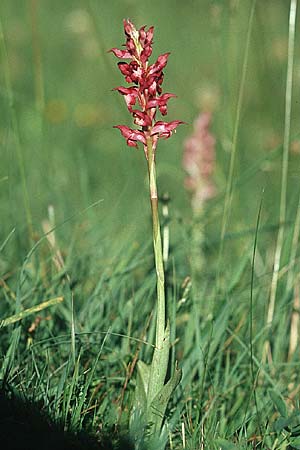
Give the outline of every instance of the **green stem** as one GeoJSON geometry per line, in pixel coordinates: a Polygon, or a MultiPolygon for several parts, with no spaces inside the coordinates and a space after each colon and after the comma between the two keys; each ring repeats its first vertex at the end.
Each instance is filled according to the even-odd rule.
{"type": "Polygon", "coordinates": [[[288,47],[287,76],[286,80],[285,111],[284,137],[283,146],[282,166],[281,187],[280,200],[279,223],[279,227],[274,258],[273,273],[267,319],[267,324],[271,325],[273,321],[279,273],[282,249],[284,242],[284,224],[286,219],[287,201],[288,168],[289,158],[290,135],[291,123],[292,101],[293,75],[295,52],[296,20],[297,4],[297,0],[291,0],[290,3],[289,28],[288,47]]]}
{"type": "Polygon", "coordinates": [[[157,277],[157,306],[156,329],[156,341],[155,343],[157,348],[161,348],[164,339],[165,329],[165,282],[163,260],[162,246],[158,208],[158,200],[156,180],[155,157],[152,144],[152,138],[147,139],[148,161],[149,186],[150,190],[150,198],[152,214],[153,232],[153,241],[156,273],[157,277]]]}
{"type": "Polygon", "coordinates": [[[153,148],[153,142],[151,136],[147,140],[146,156],[148,165],[151,211],[152,209],[153,233],[153,242],[157,283],[157,308],[155,338],[155,346],[152,358],[151,364],[147,365],[139,361],[138,364],[139,375],[137,380],[135,405],[141,411],[146,423],[151,427],[151,433],[155,434],[160,432],[162,425],[167,405],[172,393],[180,381],[181,377],[181,371],[176,367],[170,379],[165,384],[170,354],[170,325],[168,320],[166,326],[165,285],[162,244],[159,219],[155,163],[155,151],[153,148]]]}

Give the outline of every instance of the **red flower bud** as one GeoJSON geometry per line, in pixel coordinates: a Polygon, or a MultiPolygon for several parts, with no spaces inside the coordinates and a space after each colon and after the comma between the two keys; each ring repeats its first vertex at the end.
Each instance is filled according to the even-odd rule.
{"type": "Polygon", "coordinates": [[[131,21],[128,19],[124,19],[123,21],[125,34],[129,37],[131,37],[133,32],[134,32],[135,28],[131,21]]]}

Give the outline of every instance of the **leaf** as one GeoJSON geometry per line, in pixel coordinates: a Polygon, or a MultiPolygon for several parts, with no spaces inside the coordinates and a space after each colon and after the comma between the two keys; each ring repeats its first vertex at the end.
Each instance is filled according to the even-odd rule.
{"type": "Polygon", "coordinates": [[[150,372],[150,366],[146,364],[142,361],[138,361],[137,365],[138,371],[138,375],[143,386],[143,389],[146,395],[147,395],[148,387],[150,372]]]}
{"type": "Polygon", "coordinates": [[[151,404],[152,401],[160,391],[164,385],[165,380],[168,366],[169,358],[170,327],[169,322],[168,322],[166,327],[163,341],[160,348],[155,348],[154,350],[152,362],[150,367],[149,386],[147,394],[148,400],[148,404],[151,404]]]}
{"type": "Polygon", "coordinates": [[[0,328],[10,325],[23,319],[30,315],[57,304],[62,302],[65,298],[60,296],[46,301],[37,305],[27,309],[7,318],[0,321],[0,328]]]}
{"type": "Polygon", "coordinates": [[[238,450],[238,447],[236,445],[225,439],[218,439],[214,442],[223,450],[238,450]]]}
{"type": "Polygon", "coordinates": [[[290,418],[280,417],[275,421],[274,426],[274,430],[279,433],[283,430],[288,430],[288,426],[289,427],[291,422],[290,418]]]}
{"type": "Polygon", "coordinates": [[[298,422],[298,425],[291,428],[291,437],[300,437],[300,425],[298,422]]]}
{"type": "Polygon", "coordinates": [[[176,367],[173,375],[168,382],[164,385],[160,391],[156,396],[151,403],[150,407],[149,422],[152,422],[154,426],[154,432],[158,431],[160,430],[167,406],[171,396],[177,386],[180,382],[182,375],[182,370],[176,367]]]}
{"type": "Polygon", "coordinates": [[[295,410],[289,417],[280,417],[276,420],[274,424],[274,428],[276,432],[281,432],[283,429],[291,433],[292,438],[300,435],[300,419],[299,410],[295,410]]]}
{"type": "Polygon", "coordinates": [[[135,391],[133,409],[138,410],[142,413],[146,413],[147,403],[147,393],[149,380],[150,370],[150,366],[141,361],[138,361],[137,366],[137,374],[136,387],[135,391]]]}
{"type": "Polygon", "coordinates": [[[269,390],[269,394],[272,401],[274,405],[282,417],[287,417],[288,415],[286,405],[284,401],[280,395],[274,390],[272,389],[273,390],[269,390]]]}
{"type": "Polygon", "coordinates": [[[292,448],[296,449],[300,449],[300,437],[295,437],[297,438],[291,438],[289,443],[292,448]]]}

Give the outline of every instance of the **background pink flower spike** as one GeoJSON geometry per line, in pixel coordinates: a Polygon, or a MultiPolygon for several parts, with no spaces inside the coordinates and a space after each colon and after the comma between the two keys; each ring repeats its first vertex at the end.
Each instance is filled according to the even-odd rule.
{"type": "Polygon", "coordinates": [[[198,116],[194,123],[194,133],[184,142],[183,167],[187,173],[185,184],[186,188],[193,193],[192,201],[193,210],[197,211],[201,210],[205,202],[215,196],[217,192],[215,184],[212,177],[215,169],[215,137],[210,133],[211,117],[212,119],[211,113],[205,112],[198,116]]]}

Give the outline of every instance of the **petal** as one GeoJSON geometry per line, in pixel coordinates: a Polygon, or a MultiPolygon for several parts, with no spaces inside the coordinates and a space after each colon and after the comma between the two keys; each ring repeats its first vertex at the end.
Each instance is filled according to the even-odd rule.
{"type": "Polygon", "coordinates": [[[130,127],[119,125],[115,126],[114,127],[114,128],[118,128],[123,136],[127,141],[128,146],[137,146],[136,142],[139,141],[146,145],[146,139],[143,132],[129,128],[130,127]]]}
{"type": "Polygon", "coordinates": [[[129,139],[127,139],[127,145],[131,147],[136,147],[136,148],[138,147],[136,141],[129,139]]]}
{"type": "Polygon", "coordinates": [[[138,96],[138,89],[135,87],[130,87],[128,88],[120,86],[120,87],[115,88],[114,90],[116,90],[121,94],[123,95],[129,112],[132,112],[132,106],[134,106],[136,102],[136,100],[138,96]]]}
{"type": "Polygon", "coordinates": [[[150,28],[149,26],[148,32],[146,34],[146,39],[147,43],[152,44],[153,40],[154,31],[154,27],[152,25],[150,28]]]}
{"type": "Polygon", "coordinates": [[[151,118],[144,112],[139,110],[133,110],[132,112],[134,119],[135,117],[134,123],[139,126],[147,126],[145,127],[151,126],[152,122],[151,118]]]}
{"type": "Polygon", "coordinates": [[[136,45],[133,39],[131,38],[127,38],[126,46],[129,53],[132,55],[136,56],[136,45]]]}
{"type": "Polygon", "coordinates": [[[131,53],[127,50],[123,50],[115,48],[113,48],[108,51],[111,52],[116,56],[119,58],[122,58],[127,59],[132,58],[132,57],[131,53]]]}
{"type": "Polygon", "coordinates": [[[152,53],[152,48],[149,44],[149,46],[145,46],[141,53],[140,57],[141,61],[145,64],[149,59],[152,53]]]}
{"type": "Polygon", "coordinates": [[[152,53],[152,46],[154,30],[154,27],[150,27],[148,31],[145,31],[145,27],[142,27],[139,31],[139,41],[143,49],[140,55],[141,62],[145,64],[149,59],[152,53]]]}
{"type": "Polygon", "coordinates": [[[119,62],[118,65],[118,67],[121,72],[124,76],[126,76],[130,75],[132,71],[131,72],[130,68],[129,64],[128,64],[124,62],[119,62]]]}
{"type": "Polygon", "coordinates": [[[137,97],[138,95],[138,91],[137,87],[133,86],[131,87],[127,87],[119,86],[115,88],[112,90],[117,90],[119,92],[123,95],[129,95],[137,97]]]}
{"type": "Polygon", "coordinates": [[[132,22],[128,19],[124,19],[123,22],[124,27],[124,31],[127,36],[131,37],[134,32],[136,33],[138,31],[135,28],[135,27],[132,22]]]}
{"type": "Polygon", "coordinates": [[[159,72],[166,66],[170,52],[168,52],[159,56],[156,62],[149,67],[149,74],[151,74],[159,72]]]}
{"type": "Polygon", "coordinates": [[[159,107],[160,112],[164,115],[167,113],[167,101],[171,98],[176,96],[175,94],[167,93],[164,94],[160,96],[149,100],[146,106],[146,109],[159,107]]]}
{"type": "Polygon", "coordinates": [[[140,83],[140,82],[142,78],[143,72],[142,68],[138,65],[136,61],[133,61],[128,64],[124,62],[119,62],[118,65],[119,69],[123,75],[124,75],[127,82],[130,83],[132,82],[137,84],[140,83]]]}
{"type": "Polygon", "coordinates": [[[172,133],[176,128],[179,124],[183,124],[184,122],[178,120],[174,120],[176,121],[166,122],[160,121],[156,122],[153,128],[152,127],[151,135],[159,134],[159,136],[164,138],[166,139],[170,137],[172,133]]]}
{"type": "Polygon", "coordinates": [[[158,88],[157,82],[155,80],[151,80],[153,81],[149,84],[148,91],[150,95],[150,96],[155,97],[158,92],[157,88],[158,88]]]}
{"type": "Polygon", "coordinates": [[[139,41],[143,48],[144,48],[147,46],[151,46],[152,44],[154,31],[154,27],[153,26],[149,27],[148,31],[145,30],[146,27],[144,26],[140,28],[139,33],[139,41]]]}
{"type": "Polygon", "coordinates": [[[167,115],[167,105],[159,105],[159,109],[160,113],[164,116],[167,115]]]}
{"type": "Polygon", "coordinates": [[[145,30],[146,26],[142,26],[139,30],[138,33],[139,31],[139,40],[142,45],[144,44],[146,37],[146,32],[145,30]]]}

